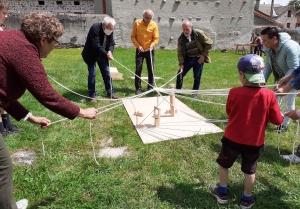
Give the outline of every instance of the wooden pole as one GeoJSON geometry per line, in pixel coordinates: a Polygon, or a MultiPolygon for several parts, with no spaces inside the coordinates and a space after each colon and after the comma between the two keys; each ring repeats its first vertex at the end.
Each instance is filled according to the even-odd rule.
{"type": "MultiPolygon", "coordinates": [[[[173,118],[175,115],[175,106],[174,108],[175,104],[175,94],[173,90],[170,94],[170,114],[173,118]]],[[[174,89],[175,87],[175,85],[174,84],[170,84],[170,89],[174,89]]]]}

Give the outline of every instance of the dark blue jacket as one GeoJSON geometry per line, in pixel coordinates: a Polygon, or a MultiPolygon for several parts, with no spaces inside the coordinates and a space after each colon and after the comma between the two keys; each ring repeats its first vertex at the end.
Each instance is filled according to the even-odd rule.
{"type": "Polygon", "coordinates": [[[289,83],[290,85],[294,87],[294,89],[299,90],[300,88],[300,67],[297,68],[297,69],[292,72],[292,74],[293,74],[295,78],[292,79],[289,83]]]}
{"type": "Polygon", "coordinates": [[[90,65],[95,63],[96,62],[98,58],[105,58],[107,59],[106,55],[108,51],[109,51],[113,52],[115,43],[114,40],[113,36],[113,32],[108,36],[106,42],[105,46],[102,46],[104,39],[104,34],[105,36],[102,26],[102,22],[98,23],[93,24],[88,33],[86,41],[84,48],[82,52],[82,56],[86,64],[90,65]]]}

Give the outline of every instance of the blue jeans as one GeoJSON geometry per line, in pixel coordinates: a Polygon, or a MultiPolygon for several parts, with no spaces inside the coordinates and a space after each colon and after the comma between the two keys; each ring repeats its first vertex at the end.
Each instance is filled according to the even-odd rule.
{"type": "MultiPolygon", "coordinates": [[[[200,88],[200,83],[202,72],[203,67],[204,63],[199,64],[201,63],[198,62],[199,58],[199,57],[186,57],[183,64],[184,68],[182,73],[177,76],[176,87],[176,89],[180,89],[182,88],[183,80],[184,76],[188,73],[191,68],[193,68],[194,78],[193,90],[199,90],[200,88]]],[[[178,74],[180,71],[179,69],[178,74]]]]}
{"type": "MultiPolygon", "coordinates": [[[[100,69],[104,83],[107,94],[108,95],[114,94],[114,88],[113,90],[112,80],[110,76],[110,72],[109,65],[107,58],[100,57],[99,59],[98,57],[97,63],[100,69]]],[[[89,97],[95,98],[96,96],[95,86],[96,74],[96,65],[94,64],[90,65],[88,65],[88,87],[89,97]]]]}

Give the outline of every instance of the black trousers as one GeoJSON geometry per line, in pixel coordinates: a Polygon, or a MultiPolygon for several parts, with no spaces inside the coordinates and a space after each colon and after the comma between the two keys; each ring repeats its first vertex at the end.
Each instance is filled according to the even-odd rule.
{"type": "Polygon", "coordinates": [[[139,52],[137,48],[136,51],[136,68],[135,75],[136,73],[135,80],[135,86],[136,90],[141,89],[141,80],[142,79],[138,78],[141,77],[143,62],[145,58],[146,60],[147,67],[148,73],[148,83],[149,83],[147,88],[148,90],[153,88],[154,76],[154,50],[150,51],[139,52]],[[152,57],[152,63],[151,61],[150,52],[152,57]]]}

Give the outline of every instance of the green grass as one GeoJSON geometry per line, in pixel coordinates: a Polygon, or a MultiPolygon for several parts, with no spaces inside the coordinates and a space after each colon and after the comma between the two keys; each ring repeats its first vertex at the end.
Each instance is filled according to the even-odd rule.
{"type": "MultiPolygon", "coordinates": [[[[5,141],[11,153],[23,150],[33,151],[37,153],[37,158],[32,166],[26,166],[14,165],[14,192],[16,199],[27,198],[29,202],[29,209],[98,208],[162,208],[166,209],[177,208],[239,208],[239,201],[243,186],[243,175],[240,170],[240,164],[236,162],[229,172],[230,203],[224,206],[217,204],[215,199],[209,193],[209,185],[218,181],[218,166],[215,160],[220,150],[222,133],[199,136],[145,145],[140,139],[125,109],[123,106],[102,114],[92,121],[92,133],[95,149],[99,150],[102,143],[112,138],[111,146],[115,147],[128,146],[129,156],[116,159],[96,158],[100,165],[95,164],[89,135],[90,121],[78,118],[72,121],[66,121],[54,124],[45,130],[41,130],[36,126],[24,121],[14,123],[23,129],[18,136],[6,137],[5,141]],[[45,146],[45,156],[43,155],[42,140],[45,146]]],[[[296,123],[292,122],[288,132],[281,135],[273,133],[273,125],[268,126],[266,138],[266,149],[259,160],[256,183],[254,193],[257,198],[257,204],[254,208],[300,208],[300,173],[299,165],[291,164],[280,158],[277,148],[277,142],[280,137],[280,148],[281,154],[290,154],[296,130],[296,123]]],[[[61,83],[76,92],[87,96],[87,68],[81,57],[81,49],[60,49],[52,52],[47,59],[42,60],[48,74],[61,83]]],[[[201,84],[201,89],[217,89],[241,86],[237,76],[236,64],[241,55],[235,54],[233,50],[225,54],[218,51],[211,51],[213,63],[205,64],[201,84]]],[[[155,75],[164,78],[156,81],[159,87],[176,75],[178,68],[176,51],[166,50],[155,50],[155,75]]],[[[224,106],[196,102],[185,99],[180,99],[191,108],[205,117],[212,119],[227,119],[224,106]]],[[[117,96],[126,97],[134,95],[134,81],[129,77],[134,76],[124,68],[112,61],[111,66],[117,67],[119,72],[123,73],[124,80],[113,82],[117,96]]],[[[63,118],[49,111],[37,102],[27,91],[20,100],[22,104],[32,111],[34,115],[48,117],[52,122],[63,118]]],[[[114,58],[132,71],[135,71],[134,49],[118,49],[114,53],[114,58]]],[[[93,106],[88,100],[69,92],[50,80],[53,86],[60,94],[84,108],[93,106]]],[[[99,98],[106,95],[100,73],[97,70],[97,81],[96,86],[99,98]]],[[[222,103],[226,103],[226,96],[199,96],[200,99],[222,103]]],[[[193,84],[192,70],[184,79],[183,89],[191,89],[193,84]]],[[[97,107],[105,106],[111,102],[98,102],[97,107]]],[[[215,123],[223,130],[227,124],[221,123],[215,123]]],[[[147,71],[144,63],[143,76],[147,76],[147,71]]],[[[142,88],[147,89],[144,82],[142,88]]]]}

